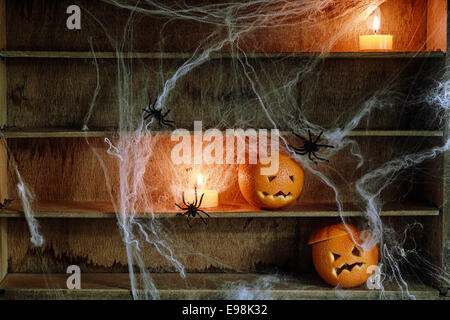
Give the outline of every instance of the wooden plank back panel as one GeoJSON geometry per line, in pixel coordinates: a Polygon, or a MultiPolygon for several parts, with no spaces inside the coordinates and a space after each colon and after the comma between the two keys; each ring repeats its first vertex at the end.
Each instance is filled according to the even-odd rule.
{"type": "Polygon", "coordinates": [[[428,1],[427,16],[427,50],[432,51],[439,50],[447,53],[447,15],[445,14],[447,11],[447,0],[440,0],[438,1],[428,1]]]}
{"type": "MultiPolygon", "coordinates": [[[[173,250],[175,256],[185,267],[187,272],[276,272],[296,274],[307,273],[314,273],[311,257],[311,247],[307,243],[309,236],[318,228],[339,222],[340,218],[222,219],[210,219],[207,226],[197,219],[191,222],[192,228],[188,227],[184,218],[160,220],[165,232],[160,234],[173,250]],[[164,234],[170,235],[165,239],[164,234]]],[[[114,220],[92,219],[87,220],[47,219],[40,219],[41,230],[46,242],[40,250],[30,245],[28,228],[24,220],[16,219],[8,219],[8,241],[15,244],[9,251],[10,273],[33,272],[64,273],[68,265],[75,264],[80,266],[83,272],[128,272],[125,248],[117,224],[114,220]]],[[[160,255],[152,244],[146,243],[136,227],[135,232],[140,243],[141,253],[145,264],[152,272],[174,272],[174,268],[168,260],[160,255]]],[[[397,218],[383,218],[386,227],[392,230],[401,230],[417,221],[423,223],[427,218],[397,218]]],[[[405,244],[405,249],[412,248],[421,253],[424,235],[421,228],[412,228],[412,232],[408,234],[408,240],[405,244]]],[[[364,229],[364,221],[360,218],[349,218],[350,222],[364,229]]],[[[147,220],[146,224],[152,223],[147,220]]]]}
{"type": "MultiPolygon", "coordinates": [[[[184,218],[162,221],[173,237],[173,242],[168,242],[177,257],[187,267],[187,271],[196,272],[227,270],[245,271],[258,270],[272,271],[276,267],[293,270],[297,265],[295,249],[297,241],[297,223],[295,219],[257,219],[253,220],[241,219],[209,220],[207,227],[200,220],[191,222],[192,228],[188,227],[184,218]]],[[[12,235],[10,241],[22,239],[20,244],[10,249],[11,269],[20,272],[42,272],[42,266],[47,265],[50,272],[63,272],[72,262],[81,266],[85,272],[127,272],[127,260],[124,246],[120,236],[117,224],[114,220],[57,220],[41,220],[41,230],[47,242],[40,252],[30,247],[27,239],[29,238],[27,228],[20,220],[9,220],[12,235]]],[[[142,255],[147,266],[153,271],[174,271],[173,266],[154,249],[153,245],[141,243],[142,255]]],[[[143,237],[139,237],[139,241],[144,241],[143,237]]],[[[161,232],[160,237],[165,238],[161,232]]]]}
{"type": "Polygon", "coordinates": [[[443,128],[435,109],[435,108],[419,104],[414,100],[433,86],[433,79],[438,79],[442,73],[443,59],[430,60],[426,59],[399,60],[393,59],[328,59],[320,62],[317,67],[307,74],[301,84],[301,106],[304,116],[310,121],[326,128],[343,127],[365,110],[370,110],[368,114],[361,119],[357,127],[383,130],[397,130],[443,128]]]}
{"type": "MultiPolygon", "coordinates": [[[[426,92],[433,80],[432,71],[442,68],[442,59],[339,59],[309,62],[301,59],[253,59],[249,61],[258,72],[255,82],[257,91],[265,105],[263,109],[238,60],[215,60],[202,65],[178,80],[175,87],[168,96],[164,107],[171,110],[169,116],[179,128],[193,129],[194,120],[202,120],[204,128],[216,127],[220,129],[253,127],[260,128],[273,128],[272,124],[265,112],[265,108],[280,130],[290,130],[303,116],[311,122],[331,129],[344,126],[363,108],[364,102],[378,93],[379,97],[370,113],[364,116],[357,128],[362,129],[406,130],[439,130],[442,126],[434,110],[421,105],[411,105],[415,95],[426,92]],[[307,70],[297,82],[297,71],[307,70]],[[293,86],[284,86],[287,80],[292,81],[293,86]]],[[[10,75],[8,85],[8,127],[26,128],[64,128],[81,129],[88,114],[97,84],[97,72],[91,60],[59,60],[12,59],[7,62],[10,75]]],[[[150,98],[154,99],[161,94],[164,82],[182,65],[183,60],[149,60],[128,62],[133,74],[133,79],[119,79],[128,86],[117,86],[117,65],[115,60],[101,60],[99,67],[99,91],[93,111],[87,123],[90,129],[118,127],[120,117],[139,119],[150,98]],[[130,95],[118,96],[119,89],[130,95]]],[[[153,129],[166,129],[154,124],[153,129]]]]}
{"type": "MultiPolygon", "coordinates": [[[[6,125],[7,119],[7,90],[6,67],[4,59],[0,59],[0,128],[2,128],[6,125]]],[[[7,167],[8,161],[6,149],[6,141],[0,134],[0,204],[4,199],[8,198],[7,183],[7,167]]],[[[0,281],[5,277],[8,268],[7,253],[7,230],[6,219],[1,218],[0,221],[0,281]]],[[[6,49],[6,17],[5,0],[0,0],[0,50],[6,49]]]]}
{"type": "MultiPolygon", "coordinates": [[[[24,179],[35,192],[37,200],[98,201],[111,201],[105,178],[105,172],[92,151],[98,153],[104,164],[109,182],[112,187],[112,196],[116,199],[120,198],[119,183],[119,160],[107,153],[109,146],[102,138],[89,138],[89,145],[84,138],[53,138],[49,139],[9,139],[9,146],[24,179]]],[[[171,158],[172,148],[179,142],[171,141],[169,136],[146,137],[137,145],[131,145],[128,152],[143,157],[150,152],[143,179],[145,186],[140,185],[138,189],[138,199],[147,199],[153,206],[153,210],[173,211],[175,202],[179,201],[182,191],[193,187],[198,173],[203,173],[207,182],[207,187],[220,191],[220,201],[224,203],[246,204],[238,188],[237,174],[238,170],[237,165],[174,165],[171,158]]],[[[441,138],[393,137],[358,137],[354,139],[359,143],[361,153],[366,160],[362,166],[358,168],[359,159],[351,154],[349,146],[330,158],[330,163],[320,164],[318,168],[339,188],[341,200],[346,203],[363,204],[354,189],[354,183],[366,173],[376,169],[384,163],[407,153],[412,153],[440,143],[441,138]],[[374,148],[373,145],[382,145],[384,148],[374,148]]],[[[423,190],[424,176],[420,173],[424,170],[411,168],[398,176],[396,181],[383,190],[382,199],[386,204],[411,201],[417,203],[427,200],[425,196],[415,189],[423,190]]],[[[335,192],[316,176],[305,169],[305,182],[303,192],[297,203],[335,203],[335,192]]],[[[18,199],[15,189],[16,179],[11,177],[9,188],[12,197],[18,199]]],[[[148,202],[138,200],[137,205],[138,210],[150,211],[148,202]]],[[[438,160],[432,164],[437,171],[440,166],[438,160]]],[[[291,137],[287,140],[293,144],[299,143],[291,137]]],[[[126,176],[132,182],[133,175],[129,172],[126,176]]],[[[118,146],[117,139],[110,138],[114,145],[118,146]]]]}
{"type": "MultiPolygon", "coordinates": [[[[359,34],[373,34],[366,22],[364,10],[368,7],[357,0],[347,0],[333,3],[320,10],[307,7],[308,3],[294,2],[287,5],[283,2],[277,2],[257,8],[242,6],[239,10],[240,18],[251,10],[258,10],[262,16],[247,19],[246,24],[238,29],[241,33],[239,44],[245,51],[274,52],[322,51],[354,52],[359,50],[358,38],[359,34]],[[249,31],[244,28],[250,25],[254,27],[249,31]],[[348,10],[343,16],[343,10],[348,10]]],[[[89,51],[90,47],[87,39],[91,37],[97,49],[103,51],[111,51],[113,47],[106,34],[116,41],[122,39],[124,29],[130,14],[129,10],[118,8],[101,1],[80,0],[76,2],[82,9],[82,30],[70,30],[66,29],[67,8],[74,1],[22,0],[7,0],[8,24],[12,27],[8,33],[8,50],[48,50],[71,51],[89,51]]],[[[189,19],[175,19],[169,20],[164,16],[145,16],[141,14],[135,14],[133,24],[134,34],[130,42],[136,51],[193,52],[208,36],[213,35],[213,42],[228,37],[226,16],[212,18],[213,23],[202,23],[189,19]]],[[[373,5],[384,3],[380,6],[382,15],[381,32],[394,35],[394,50],[403,51],[417,51],[425,49],[427,30],[427,0],[382,1],[378,0],[373,5]]],[[[190,1],[188,5],[205,4],[199,1],[190,1]]],[[[156,9],[142,3],[141,6],[147,9],[156,9]]],[[[197,18],[202,19],[203,13],[198,13],[197,18]]],[[[211,1],[208,3],[216,3],[224,1],[211,1]]],[[[438,12],[442,18],[442,12],[438,12]]]]}

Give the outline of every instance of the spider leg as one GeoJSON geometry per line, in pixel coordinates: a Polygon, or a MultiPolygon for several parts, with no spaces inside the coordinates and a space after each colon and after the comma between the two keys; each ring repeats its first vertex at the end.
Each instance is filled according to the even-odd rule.
{"type": "Polygon", "coordinates": [[[186,210],[189,208],[183,208],[179,205],[176,203],[175,204],[176,206],[182,210],[186,210]]]}
{"type": "Polygon", "coordinates": [[[307,151],[307,149],[303,147],[299,148],[297,148],[291,145],[288,146],[290,147],[296,151],[301,152],[307,151]]]}
{"type": "Polygon", "coordinates": [[[149,105],[148,106],[150,110],[155,111],[156,111],[155,107],[157,100],[156,98],[153,103],[152,105],[151,101],[151,97],[149,103],[149,105]]]}
{"type": "Polygon", "coordinates": [[[177,213],[176,216],[184,216],[188,213],[186,212],[182,213],[177,213]]]}
{"type": "Polygon", "coordinates": [[[313,156],[317,159],[321,161],[328,162],[329,162],[329,160],[322,158],[318,157],[314,152],[312,152],[313,156]]]}
{"type": "Polygon", "coordinates": [[[207,225],[207,223],[205,219],[200,215],[199,216],[201,220],[202,220],[205,225],[207,225]]]}
{"type": "Polygon", "coordinates": [[[305,155],[309,153],[309,151],[305,151],[303,152],[295,152],[296,154],[304,156],[302,155],[305,155]]]}
{"type": "Polygon", "coordinates": [[[184,196],[184,191],[182,194],[182,200],[186,207],[190,207],[189,206],[186,202],[184,196]]]}
{"type": "Polygon", "coordinates": [[[311,141],[313,141],[312,138],[310,129],[308,127],[309,141],[313,142],[311,141]]]}
{"type": "Polygon", "coordinates": [[[187,225],[190,227],[188,228],[192,228],[192,226],[190,224],[189,215],[187,218],[187,225]]]}
{"type": "Polygon", "coordinates": [[[174,125],[173,124],[169,124],[165,123],[164,119],[162,122],[163,123],[162,126],[167,127],[174,127],[174,125]]]}
{"type": "Polygon", "coordinates": [[[316,162],[313,158],[312,160],[311,154],[313,152],[308,153],[308,157],[313,163],[317,163],[316,162]]]}
{"type": "Polygon", "coordinates": [[[293,133],[293,134],[302,140],[306,142],[308,140],[303,137],[295,133],[293,133]]]}
{"type": "Polygon", "coordinates": [[[203,213],[208,217],[210,217],[210,215],[206,212],[200,209],[197,210],[203,213]]]}
{"type": "Polygon", "coordinates": [[[334,146],[328,145],[316,144],[317,147],[321,147],[334,148],[334,146]]]}
{"type": "Polygon", "coordinates": [[[201,196],[198,206],[195,207],[199,208],[200,207],[203,199],[204,194],[204,192],[201,196]]]}
{"type": "Polygon", "coordinates": [[[194,207],[197,207],[197,199],[198,201],[197,196],[197,187],[195,187],[195,202],[194,207]]]}
{"type": "Polygon", "coordinates": [[[174,121],[168,120],[163,119],[162,122],[163,124],[169,127],[174,127],[174,123],[175,125],[174,121]]]}
{"type": "Polygon", "coordinates": [[[170,112],[170,109],[168,109],[168,111],[164,114],[162,116],[163,118],[167,116],[170,112]]]}
{"type": "Polygon", "coordinates": [[[141,109],[146,113],[148,113],[144,116],[144,120],[145,120],[151,116],[152,116],[152,112],[147,109],[141,109]]]}
{"type": "Polygon", "coordinates": [[[309,151],[305,149],[301,149],[293,148],[295,153],[301,155],[306,155],[309,151]]]}
{"type": "Polygon", "coordinates": [[[321,135],[322,137],[323,131],[321,131],[321,132],[314,142],[315,143],[317,143],[320,139],[321,135]]]}

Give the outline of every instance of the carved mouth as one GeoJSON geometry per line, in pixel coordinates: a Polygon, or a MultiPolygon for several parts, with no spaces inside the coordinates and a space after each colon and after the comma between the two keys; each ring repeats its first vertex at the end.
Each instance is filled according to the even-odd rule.
{"type": "Polygon", "coordinates": [[[338,277],[344,270],[346,270],[350,272],[356,267],[360,268],[365,264],[361,262],[358,263],[356,263],[348,265],[347,263],[338,268],[334,268],[334,271],[338,277]]]}
{"type": "Polygon", "coordinates": [[[291,199],[292,197],[292,196],[291,192],[290,192],[286,194],[282,191],[280,191],[273,195],[266,192],[258,191],[259,196],[263,199],[269,199],[273,200],[278,199],[283,199],[287,201],[291,199]]]}

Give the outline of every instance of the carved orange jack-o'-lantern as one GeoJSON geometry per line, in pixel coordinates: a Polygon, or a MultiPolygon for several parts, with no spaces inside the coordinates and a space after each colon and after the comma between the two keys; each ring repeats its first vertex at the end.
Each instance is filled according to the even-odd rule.
{"type": "MultiPolygon", "coordinates": [[[[329,226],[320,229],[310,236],[308,243],[313,245],[312,254],[313,262],[316,270],[321,278],[326,282],[334,286],[338,286],[346,288],[358,286],[366,282],[372,273],[367,271],[369,266],[378,264],[378,249],[375,245],[371,250],[365,251],[359,246],[354,243],[350,234],[343,223],[329,226]]],[[[352,225],[347,224],[354,238],[358,243],[362,243],[360,236],[361,232],[352,225]]]]}
{"type": "Polygon", "coordinates": [[[304,175],[302,168],[292,159],[283,153],[279,153],[279,164],[277,173],[273,175],[261,175],[261,168],[268,168],[270,165],[261,164],[261,161],[256,164],[243,164],[239,166],[239,170],[238,179],[241,192],[245,199],[251,204],[259,208],[270,209],[277,209],[291,204],[297,199],[301,192],[303,187],[304,175]]]}

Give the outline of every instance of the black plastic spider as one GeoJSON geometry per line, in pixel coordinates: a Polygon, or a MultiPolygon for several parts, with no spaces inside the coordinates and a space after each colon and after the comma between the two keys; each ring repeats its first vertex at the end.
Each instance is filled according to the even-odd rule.
{"type": "Polygon", "coordinates": [[[146,120],[150,117],[152,117],[157,120],[160,126],[175,127],[174,122],[175,121],[165,119],[165,117],[170,113],[169,109],[164,115],[161,110],[156,109],[155,107],[157,100],[156,98],[152,105],[151,103],[151,99],[149,104],[146,109],[142,110],[148,114],[144,116],[144,120],[146,120]]]}
{"type": "Polygon", "coordinates": [[[4,199],[3,203],[0,203],[0,209],[5,209],[10,202],[11,204],[12,200],[10,199],[4,199]]]}
{"type": "Polygon", "coordinates": [[[334,148],[334,146],[319,144],[318,143],[323,133],[323,131],[320,133],[318,137],[314,140],[312,138],[310,129],[308,129],[309,139],[310,140],[308,140],[301,136],[295,133],[293,134],[302,140],[303,142],[303,146],[299,148],[297,148],[291,145],[289,145],[294,151],[295,153],[300,155],[304,155],[308,154],[308,157],[312,162],[317,163],[311,156],[312,155],[317,159],[321,161],[329,162],[329,160],[318,157],[316,154],[320,147],[330,148],[334,148]]]}
{"type": "Polygon", "coordinates": [[[203,198],[204,194],[202,194],[199,202],[196,200],[198,200],[197,195],[197,188],[195,188],[195,201],[191,203],[186,203],[184,196],[184,191],[182,195],[182,200],[184,204],[186,207],[184,208],[179,205],[175,203],[176,206],[182,210],[187,210],[183,213],[177,213],[177,216],[186,216],[187,218],[187,224],[191,227],[189,218],[198,215],[205,224],[207,224],[206,220],[202,217],[200,213],[202,213],[209,217],[209,214],[198,208],[200,208],[203,198]]]}

